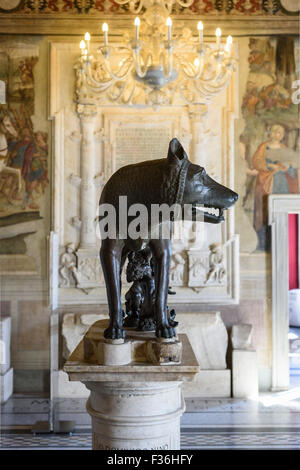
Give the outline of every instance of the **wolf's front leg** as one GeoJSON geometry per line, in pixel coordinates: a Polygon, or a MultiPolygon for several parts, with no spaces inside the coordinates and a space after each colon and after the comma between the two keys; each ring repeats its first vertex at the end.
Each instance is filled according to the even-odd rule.
{"type": "Polygon", "coordinates": [[[169,323],[167,311],[167,301],[169,281],[169,273],[171,257],[171,242],[168,240],[151,240],[150,245],[155,261],[155,307],[156,329],[156,337],[171,338],[177,335],[174,329],[169,323]]]}
{"type": "Polygon", "coordinates": [[[115,339],[125,338],[125,331],[123,328],[123,317],[121,300],[120,271],[123,242],[119,240],[114,240],[106,239],[102,241],[100,253],[100,258],[106,285],[108,303],[110,320],[110,325],[104,332],[104,338],[115,339]]]}

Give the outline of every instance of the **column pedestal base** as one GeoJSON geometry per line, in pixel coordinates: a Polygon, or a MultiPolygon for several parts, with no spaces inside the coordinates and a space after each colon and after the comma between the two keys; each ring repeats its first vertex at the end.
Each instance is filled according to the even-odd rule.
{"type": "Polygon", "coordinates": [[[108,383],[90,382],[85,385],[92,391],[87,403],[87,410],[92,418],[93,442],[93,450],[157,450],[180,449],[180,417],[186,409],[181,391],[181,382],[123,383],[114,382],[108,383]]]}
{"type": "MultiPolygon", "coordinates": [[[[107,325],[107,321],[102,320],[93,325],[71,355],[64,367],[71,381],[81,381],[91,392],[87,404],[87,410],[92,419],[93,449],[98,450],[180,450],[180,418],[186,409],[181,388],[182,382],[193,381],[199,370],[199,366],[190,344],[186,335],[178,335],[178,340],[168,344],[174,345],[175,352],[182,347],[181,361],[176,363],[171,361],[167,364],[159,361],[149,353],[149,348],[155,341],[154,333],[127,331],[127,341],[132,347],[131,362],[126,364],[110,364],[104,363],[105,355],[100,354],[102,341],[100,337],[102,331],[107,325]]],[[[109,347],[119,347],[123,345],[110,344],[109,347]]],[[[162,351],[159,345],[160,356],[162,351]]]]}

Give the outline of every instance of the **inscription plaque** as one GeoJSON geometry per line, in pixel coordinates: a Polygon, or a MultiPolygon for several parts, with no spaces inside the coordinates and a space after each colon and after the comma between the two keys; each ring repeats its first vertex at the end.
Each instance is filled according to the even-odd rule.
{"type": "Polygon", "coordinates": [[[162,127],[161,126],[150,127],[150,125],[145,125],[141,126],[135,123],[134,127],[130,126],[117,128],[115,132],[116,145],[115,146],[115,170],[117,170],[123,166],[139,162],[139,161],[152,160],[166,157],[168,151],[169,141],[172,139],[170,127],[162,127]]]}

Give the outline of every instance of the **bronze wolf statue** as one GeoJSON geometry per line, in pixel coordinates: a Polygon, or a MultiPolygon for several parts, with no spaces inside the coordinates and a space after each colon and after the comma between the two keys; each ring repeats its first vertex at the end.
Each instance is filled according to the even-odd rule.
{"type": "MultiPolygon", "coordinates": [[[[173,322],[168,314],[167,299],[169,284],[169,272],[171,256],[171,242],[170,237],[156,236],[152,237],[152,227],[144,234],[137,238],[131,237],[127,230],[133,218],[129,211],[125,234],[120,222],[120,216],[124,215],[124,208],[120,207],[120,196],[126,196],[128,209],[135,204],[142,204],[150,215],[152,206],[166,204],[171,207],[174,203],[184,211],[187,204],[191,209],[188,214],[184,214],[185,220],[197,220],[197,206],[204,208],[202,221],[216,224],[224,220],[223,211],[227,209],[237,201],[238,195],[231,190],[215,181],[207,175],[204,168],[190,162],[187,155],[179,141],[175,138],[170,141],[167,158],[143,162],[122,167],[112,175],[103,188],[100,200],[100,209],[109,205],[115,209],[116,223],[114,228],[108,236],[102,238],[100,257],[106,285],[110,320],[109,326],[104,333],[105,338],[114,339],[125,338],[125,331],[123,325],[123,314],[121,298],[121,274],[124,263],[129,253],[136,252],[147,249],[151,252],[154,266],[155,278],[155,293],[154,312],[157,337],[170,338],[176,336],[173,322]],[[214,207],[214,211],[204,209],[214,207]]],[[[106,213],[100,210],[100,224],[106,213]]]]}

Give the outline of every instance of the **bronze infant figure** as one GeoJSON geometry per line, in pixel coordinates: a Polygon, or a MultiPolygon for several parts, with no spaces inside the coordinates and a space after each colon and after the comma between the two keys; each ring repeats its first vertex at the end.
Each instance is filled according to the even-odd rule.
{"type": "MultiPolygon", "coordinates": [[[[125,338],[121,297],[121,275],[124,262],[130,253],[145,250],[149,251],[153,260],[155,285],[154,315],[156,328],[156,337],[169,338],[176,336],[174,327],[175,323],[171,320],[167,306],[167,299],[169,284],[169,273],[171,257],[171,239],[162,235],[157,237],[157,227],[153,227],[152,218],[148,223],[148,230],[137,237],[132,237],[127,229],[134,218],[129,211],[124,234],[124,227],[120,221],[125,208],[120,207],[120,196],[127,196],[127,208],[137,204],[143,205],[150,215],[152,206],[166,204],[171,207],[175,203],[184,213],[185,220],[197,220],[197,206],[204,208],[202,221],[217,224],[224,220],[223,211],[227,209],[237,201],[238,195],[228,188],[218,183],[207,175],[204,168],[190,162],[187,155],[179,141],[175,138],[170,141],[167,158],[143,162],[122,167],[112,175],[103,188],[100,200],[100,209],[109,205],[114,208],[116,216],[116,223],[112,230],[102,240],[100,252],[100,257],[106,285],[110,320],[109,326],[104,333],[105,338],[114,339],[125,338]],[[184,211],[187,204],[191,209],[188,213],[184,211]],[[205,208],[215,208],[215,211],[205,211],[205,208]]],[[[106,214],[105,210],[100,210],[100,224],[106,214]]],[[[160,220],[158,226],[162,225],[160,220]]]]}

